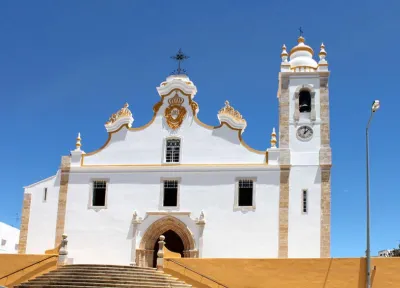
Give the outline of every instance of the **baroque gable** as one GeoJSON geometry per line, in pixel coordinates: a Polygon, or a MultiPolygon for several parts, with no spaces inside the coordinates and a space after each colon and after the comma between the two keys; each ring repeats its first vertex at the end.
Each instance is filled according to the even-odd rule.
{"type": "Polygon", "coordinates": [[[80,150],[80,144],[75,151],[72,151],[72,167],[86,166],[131,166],[150,165],[159,166],[163,164],[166,138],[174,137],[181,139],[181,158],[180,165],[209,164],[247,164],[266,165],[268,161],[268,151],[257,150],[250,147],[243,141],[242,134],[247,125],[246,121],[239,112],[232,107],[227,100],[225,106],[216,114],[221,125],[213,126],[205,124],[198,118],[199,105],[193,100],[198,90],[191,80],[185,75],[171,75],[157,89],[160,99],[153,107],[154,114],[150,122],[141,127],[131,127],[134,121],[132,113],[127,102],[119,111],[112,115],[106,123],[105,127],[109,135],[105,144],[96,151],[86,153],[80,150]]]}

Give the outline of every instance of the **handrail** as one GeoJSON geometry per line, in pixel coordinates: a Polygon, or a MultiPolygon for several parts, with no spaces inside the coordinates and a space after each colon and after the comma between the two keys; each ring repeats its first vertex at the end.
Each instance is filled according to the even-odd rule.
{"type": "Polygon", "coordinates": [[[9,275],[4,276],[1,278],[0,279],[1,280],[10,276],[26,269],[31,267],[44,261],[54,257],[58,257],[58,255],[52,255],[46,258],[33,263],[27,266],[15,271],[8,274],[9,275]]]}
{"type": "Polygon", "coordinates": [[[179,262],[172,259],[166,258],[164,258],[164,260],[173,262],[174,263],[180,266],[205,278],[206,278],[211,281],[223,287],[228,288],[230,287],[226,286],[223,284],[214,279],[211,278],[192,269],[180,263],[179,262]]]}

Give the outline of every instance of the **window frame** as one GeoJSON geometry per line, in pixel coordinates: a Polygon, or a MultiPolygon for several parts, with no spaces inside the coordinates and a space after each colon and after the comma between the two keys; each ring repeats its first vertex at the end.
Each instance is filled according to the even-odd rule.
{"type": "Polygon", "coordinates": [[[89,191],[89,198],[88,209],[95,210],[100,211],[98,210],[107,209],[108,203],[108,195],[110,180],[109,178],[92,178],[91,180],[90,178],[89,191]],[[106,182],[105,201],[105,202],[104,206],[94,206],[93,203],[94,181],[95,182],[97,181],[102,181],[106,182]]]}
{"type": "Polygon", "coordinates": [[[182,160],[182,146],[183,141],[182,137],[174,136],[168,136],[170,137],[166,137],[163,142],[163,148],[162,163],[168,165],[174,165],[181,164],[182,160]],[[167,162],[167,144],[168,140],[178,140],[180,141],[179,146],[179,161],[177,162],[167,162]]]}
{"type": "Polygon", "coordinates": [[[240,211],[244,212],[249,211],[253,211],[253,213],[256,209],[256,191],[257,181],[257,177],[237,177],[235,180],[235,185],[234,202],[234,206],[233,210],[236,211],[240,211]],[[252,201],[252,205],[250,206],[239,206],[239,182],[242,180],[250,180],[253,182],[252,201]]]}
{"type": "Polygon", "coordinates": [[[169,211],[174,210],[179,210],[180,208],[180,198],[181,182],[181,178],[179,177],[162,177],[160,180],[160,195],[159,210],[165,210],[169,211]],[[164,182],[166,181],[177,181],[177,205],[175,206],[164,206],[164,182]]]}
{"type": "Polygon", "coordinates": [[[309,193],[308,189],[301,189],[301,214],[303,215],[307,215],[309,211],[309,193]],[[304,211],[304,202],[305,200],[305,205],[306,211],[304,211]],[[306,195],[306,197],[303,196],[306,195]],[[305,198],[307,199],[304,199],[305,198]]]}

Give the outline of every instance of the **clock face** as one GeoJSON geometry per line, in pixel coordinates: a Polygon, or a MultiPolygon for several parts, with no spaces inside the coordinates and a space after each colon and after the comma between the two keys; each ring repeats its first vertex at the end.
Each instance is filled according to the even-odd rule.
{"type": "Polygon", "coordinates": [[[297,133],[298,138],[302,140],[310,140],[312,138],[313,134],[313,129],[311,127],[307,126],[302,126],[298,128],[297,133]]]}

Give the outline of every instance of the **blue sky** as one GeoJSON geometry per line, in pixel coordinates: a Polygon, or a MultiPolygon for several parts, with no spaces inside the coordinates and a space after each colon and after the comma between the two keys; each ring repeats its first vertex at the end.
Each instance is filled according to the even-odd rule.
{"type": "Polygon", "coordinates": [[[365,250],[365,129],[372,101],[379,98],[382,109],[376,114],[371,127],[371,153],[372,253],[395,246],[400,239],[398,224],[400,217],[399,203],[398,162],[399,125],[397,119],[400,103],[397,90],[399,70],[398,50],[400,46],[398,34],[400,2],[394,1],[304,1],[270,1],[109,1],[0,1],[0,87],[2,126],[0,146],[2,152],[0,221],[16,225],[15,214],[21,213],[23,186],[55,174],[62,155],[67,155],[74,147],[77,132],[81,132],[84,151],[91,151],[101,146],[108,137],[103,123],[128,100],[135,119],[135,127],[147,123],[152,115],[152,106],[160,99],[155,89],[176,66],[170,58],[180,47],[192,58],[184,64],[198,89],[196,99],[200,107],[199,119],[211,125],[219,123],[215,114],[227,100],[244,115],[249,125],[242,137],[254,148],[267,149],[272,127],[278,127],[278,103],[276,98],[281,47],[284,43],[290,48],[296,44],[299,26],[303,27],[306,42],[317,50],[321,42],[325,42],[331,73],[330,83],[331,111],[331,143],[333,150],[332,191],[332,257],[362,256],[365,250]]]}

